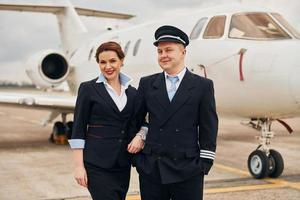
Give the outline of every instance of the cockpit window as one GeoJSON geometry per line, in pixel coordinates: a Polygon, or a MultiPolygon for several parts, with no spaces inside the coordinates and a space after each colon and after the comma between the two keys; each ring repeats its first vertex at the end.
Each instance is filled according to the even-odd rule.
{"type": "Polygon", "coordinates": [[[190,35],[190,39],[193,40],[198,38],[202,30],[204,25],[207,20],[207,17],[203,17],[205,18],[202,18],[199,20],[198,21],[194,27],[190,35]]]}
{"type": "Polygon", "coordinates": [[[267,13],[240,13],[232,16],[232,17],[229,30],[229,38],[245,39],[260,40],[283,39],[288,39],[292,38],[273,20],[267,13]]]}
{"type": "Polygon", "coordinates": [[[211,19],[208,24],[205,30],[203,37],[205,39],[214,39],[221,38],[223,36],[224,32],[224,28],[225,24],[226,16],[216,16],[212,18],[211,19]]]}
{"type": "Polygon", "coordinates": [[[271,15],[280,23],[291,33],[292,33],[293,36],[299,39],[300,39],[300,33],[291,25],[279,14],[277,13],[272,13],[271,15]]]}

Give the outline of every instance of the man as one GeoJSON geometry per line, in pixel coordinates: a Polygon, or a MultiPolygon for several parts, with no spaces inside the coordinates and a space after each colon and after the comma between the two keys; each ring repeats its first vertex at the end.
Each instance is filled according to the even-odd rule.
{"type": "Polygon", "coordinates": [[[145,144],[144,149],[133,158],[139,174],[141,196],[142,200],[198,200],[202,199],[203,193],[203,175],[208,173],[212,165],[215,156],[218,121],[215,105],[213,83],[210,79],[203,78],[190,72],[186,67],[184,63],[184,59],[186,54],[186,47],[189,43],[188,36],[181,30],[172,26],[162,26],[156,30],[154,46],[157,46],[158,62],[164,72],[141,78],[139,86],[136,107],[137,127],[141,126],[147,113],[149,121],[147,137],[145,144]]]}

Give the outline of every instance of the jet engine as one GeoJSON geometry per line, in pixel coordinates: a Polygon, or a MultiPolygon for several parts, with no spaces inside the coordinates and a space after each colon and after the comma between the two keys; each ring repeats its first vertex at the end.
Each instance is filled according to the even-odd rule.
{"type": "Polygon", "coordinates": [[[65,81],[69,73],[70,69],[68,62],[64,55],[60,52],[55,50],[45,50],[35,54],[31,57],[29,59],[26,64],[26,72],[31,81],[35,84],[37,88],[42,89],[53,88],[60,85],[64,81],[65,81]]]}

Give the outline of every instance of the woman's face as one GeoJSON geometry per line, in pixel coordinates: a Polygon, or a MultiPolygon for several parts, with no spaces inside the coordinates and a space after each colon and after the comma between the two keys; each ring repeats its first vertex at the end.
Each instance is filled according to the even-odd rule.
{"type": "Polygon", "coordinates": [[[99,54],[99,65],[101,72],[105,77],[108,80],[113,80],[118,79],[121,67],[122,67],[123,63],[123,59],[120,59],[115,51],[104,51],[99,54]]]}

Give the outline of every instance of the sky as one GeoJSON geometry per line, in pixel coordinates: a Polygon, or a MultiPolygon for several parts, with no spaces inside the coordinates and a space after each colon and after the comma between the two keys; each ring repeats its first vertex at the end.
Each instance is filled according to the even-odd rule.
{"type": "MultiPolygon", "coordinates": [[[[210,6],[238,2],[246,3],[250,2],[254,2],[259,5],[263,4],[267,7],[272,8],[280,12],[300,30],[300,2],[297,0],[289,0],[287,5],[286,0],[188,0],[125,0],[100,0],[96,1],[90,0],[70,0],[74,5],[80,7],[132,14],[137,15],[134,19],[121,23],[114,20],[107,20],[99,18],[89,17],[81,17],[90,32],[100,32],[109,27],[114,27],[118,25],[122,27],[133,25],[145,22],[149,20],[158,19],[174,15],[186,13],[205,8],[210,6]]],[[[0,11],[0,70],[4,66],[14,65],[14,63],[23,63],[30,55],[43,49],[60,49],[60,43],[56,18],[53,14],[46,14],[4,11],[0,11]]],[[[16,0],[12,1],[6,0],[0,0],[0,3],[36,3],[43,4],[60,3],[62,0],[16,0]]]]}

